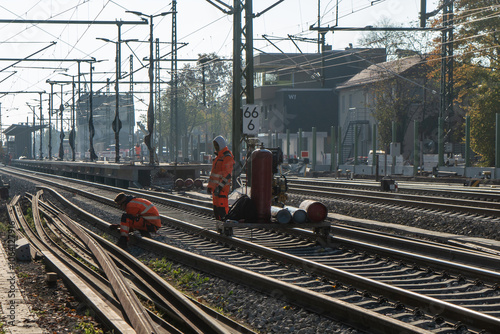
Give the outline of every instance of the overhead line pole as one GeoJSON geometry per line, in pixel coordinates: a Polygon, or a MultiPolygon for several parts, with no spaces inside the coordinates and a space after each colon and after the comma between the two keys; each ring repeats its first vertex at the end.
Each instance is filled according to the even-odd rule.
{"type": "Polygon", "coordinates": [[[177,46],[177,20],[176,11],[177,0],[172,0],[172,10],[174,13],[172,19],[172,35],[171,64],[171,94],[171,121],[170,126],[171,142],[173,158],[171,161],[174,160],[174,175],[176,175],[177,169],[179,145],[178,126],[179,125],[178,118],[178,79],[177,46]]]}
{"type": "MultiPolygon", "coordinates": [[[[38,20],[16,19],[0,19],[0,23],[14,24],[18,23],[23,24],[44,24],[85,25],[117,25],[119,30],[119,36],[120,34],[120,29],[122,25],[134,25],[149,24],[146,19],[142,18],[140,21],[111,21],[103,20],[105,21],[93,20],[38,20]]],[[[54,61],[58,62],[67,61],[78,61],[78,65],[81,60],[53,59],[39,59],[35,61],[54,61]]],[[[118,115],[115,115],[116,130],[115,133],[118,133],[115,137],[119,135],[119,125],[120,121],[118,115]]],[[[91,162],[97,157],[93,151],[92,138],[91,139],[91,162]]],[[[115,86],[117,97],[117,104],[118,102],[118,77],[117,77],[115,86]]],[[[12,59],[7,58],[1,59],[0,60],[13,61],[17,61],[12,59]]],[[[93,124],[89,124],[89,129],[92,128],[92,134],[93,132],[93,124]]],[[[119,152],[117,152],[116,159],[119,159],[119,152]]],[[[115,149],[119,151],[118,142],[115,149]]],[[[93,100],[90,96],[90,102],[93,100]]],[[[90,117],[89,122],[92,121],[90,117]]],[[[92,63],[91,65],[90,64],[92,70],[92,63]]],[[[9,66],[10,67],[16,64],[9,66]]],[[[55,42],[53,42],[52,46],[55,42]]]]}
{"type": "Polygon", "coordinates": [[[48,158],[50,160],[52,160],[52,116],[51,116],[53,109],[53,93],[54,95],[53,88],[53,83],[50,83],[51,90],[49,100],[49,113],[48,111],[49,117],[49,135],[48,154],[49,155],[48,158]]]}
{"type": "Polygon", "coordinates": [[[113,132],[115,133],[115,163],[119,163],[120,159],[120,146],[119,133],[122,127],[122,123],[119,117],[119,109],[120,105],[119,100],[119,79],[121,79],[121,43],[124,42],[137,41],[136,39],[122,40],[121,37],[121,26],[122,25],[118,24],[118,39],[116,42],[110,40],[106,38],[102,38],[98,37],[97,39],[107,42],[114,43],[116,47],[115,66],[115,80],[114,84],[115,88],[115,116],[112,125],[113,132]]]}
{"type": "MultiPolygon", "coordinates": [[[[438,166],[444,166],[444,147],[443,124],[445,119],[450,122],[450,117],[453,116],[453,51],[453,4],[454,0],[443,0],[442,4],[434,11],[429,13],[426,12],[426,0],[421,0],[420,23],[420,27],[375,27],[371,26],[361,27],[314,27],[314,24],[310,26],[310,30],[317,30],[318,32],[337,31],[441,31],[442,35],[441,74],[441,106],[438,121],[438,166]],[[443,9],[443,23],[442,27],[426,27],[426,20],[435,15],[443,9]]],[[[449,122],[447,136],[449,137],[452,129],[449,122]]]]}
{"type": "MultiPolygon", "coordinates": [[[[212,2],[208,0],[207,1],[225,13],[233,15],[233,106],[232,115],[233,119],[232,128],[232,137],[233,153],[236,164],[235,168],[241,168],[241,145],[243,137],[242,97],[245,95],[247,104],[254,104],[254,86],[253,77],[254,73],[253,54],[253,18],[263,14],[285,0],[280,0],[268,7],[263,11],[255,15],[253,13],[252,0],[234,0],[232,7],[221,2],[219,3],[227,8],[226,11],[212,2]],[[242,66],[242,51],[245,50],[245,67],[242,66]],[[245,25],[242,29],[242,17],[243,9],[245,12],[245,25]],[[241,85],[242,78],[245,78],[245,87],[241,85]],[[242,43],[242,36],[246,44],[242,43]]],[[[236,187],[237,172],[232,174],[233,187],[236,187]]]]}
{"type": "MultiPolygon", "coordinates": [[[[61,115],[60,114],[61,118],[60,126],[61,128],[60,137],[59,156],[59,160],[63,160],[64,156],[64,150],[63,141],[65,136],[63,128],[63,113],[64,109],[63,98],[63,85],[61,85],[61,102],[59,110],[61,115]]],[[[56,123],[56,127],[57,129],[57,125],[56,123]]]]}

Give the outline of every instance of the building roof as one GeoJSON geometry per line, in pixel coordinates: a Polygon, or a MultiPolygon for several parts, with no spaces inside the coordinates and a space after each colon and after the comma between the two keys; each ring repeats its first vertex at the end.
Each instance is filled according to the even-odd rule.
{"type": "Polygon", "coordinates": [[[422,56],[413,56],[392,61],[385,62],[372,65],[358,73],[350,79],[340,85],[337,86],[337,89],[349,88],[361,85],[364,85],[384,80],[390,77],[393,77],[397,74],[401,74],[422,62],[422,56]]]}
{"type": "Polygon", "coordinates": [[[7,129],[3,131],[6,136],[13,136],[22,135],[29,132],[33,132],[45,127],[45,125],[39,126],[41,125],[32,126],[24,124],[11,124],[7,129]]]}

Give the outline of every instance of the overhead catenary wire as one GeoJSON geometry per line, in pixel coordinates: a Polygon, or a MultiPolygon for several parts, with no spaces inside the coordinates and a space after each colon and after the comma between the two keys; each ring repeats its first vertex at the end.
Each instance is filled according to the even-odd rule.
{"type": "MultiPolygon", "coordinates": [[[[299,60],[301,59],[299,58],[295,60],[299,65],[300,63],[304,64],[304,62],[299,60]]],[[[120,6],[115,2],[117,1],[108,1],[110,2],[106,2],[106,4],[110,3],[120,6]]],[[[359,5],[360,3],[359,1],[354,8],[356,9],[360,7],[359,5]]],[[[324,14],[324,16],[325,18],[328,14],[326,11],[324,14]]],[[[474,40],[474,37],[467,37],[471,40],[474,40]]],[[[168,75],[168,71],[164,71],[163,73],[168,75]]],[[[480,11],[476,9],[475,10],[476,13],[480,11]]],[[[92,3],[88,1],[87,1],[86,3],[92,3]]],[[[318,63],[318,68],[320,68],[319,64],[318,63]]],[[[197,67],[195,68],[200,68],[196,65],[197,67]]],[[[488,36],[488,34],[484,35],[487,36],[488,36]]],[[[333,66],[331,65],[326,65],[329,66],[333,66]]],[[[81,6],[78,8],[82,8],[81,6]]],[[[156,25],[155,28],[157,28],[156,25]]],[[[487,9],[482,9],[485,10],[487,9]]],[[[472,14],[472,9],[471,12],[472,14]]],[[[307,32],[310,33],[312,32],[307,32]]],[[[261,48],[264,49],[266,48],[261,48]]],[[[43,82],[45,81],[44,79],[43,82]]],[[[67,9],[66,11],[68,11],[67,9]]],[[[221,18],[223,18],[222,16],[221,18]]],[[[325,68],[327,68],[326,66],[325,68]]],[[[40,82],[42,82],[41,80],[40,82]]],[[[104,5],[104,2],[103,3],[104,5]]],[[[80,3],[79,4],[80,6],[80,3]]]]}

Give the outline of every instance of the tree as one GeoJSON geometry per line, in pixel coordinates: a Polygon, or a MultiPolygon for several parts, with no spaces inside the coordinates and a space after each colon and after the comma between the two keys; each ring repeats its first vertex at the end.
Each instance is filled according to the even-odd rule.
{"type": "MultiPolygon", "coordinates": [[[[358,42],[359,46],[386,48],[389,62],[379,65],[376,71],[379,78],[377,82],[367,87],[373,96],[373,103],[369,106],[373,111],[373,116],[378,124],[378,137],[381,147],[388,147],[392,139],[392,121],[397,123],[397,140],[405,144],[405,138],[408,130],[415,120],[421,121],[421,140],[429,139],[437,142],[437,114],[439,106],[439,98],[431,92],[436,91],[436,81],[427,79],[425,73],[429,72],[426,55],[432,50],[433,45],[431,41],[435,34],[431,32],[405,31],[370,31],[362,35],[358,42]],[[422,54],[420,64],[408,70],[404,68],[404,64],[411,55],[414,59],[422,54]]],[[[379,27],[397,27],[389,18],[383,18],[375,25],[379,27]]],[[[406,27],[415,27],[417,22],[404,25],[406,27]]],[[[412,145],[408,145],[412,149],[412,145]]]]}
{"type": "MultiPolygon", "coordinates": [[[[179,138],[186,138],[190,136],[208,134],[210,138],[213,132],[228,137],[231,126],[231,117],[229,116],[231,84],[231,68],[230,63],[226,62],[216,55],[217,54],[199,54],[196,66],[187,64],[178,72],[177,85],[177,113],[178,119],[173,129],[178,132],[179,138]]],[[[170,88],[162,95],[162,124],[159,125],[163,134],[170,137],[171,126],[170,121],[172,92],[170,88]]],[[[182,148],[179,142],[178,148],[182,148]]]]}
{"type": "Polygon", "coordinates": [[[437,125],[437,115],[439,103],[436,96],[432,93],[435,83],[427,81],[425,75],[429,70],[427,63],[418,56],[386,63],[377,68],[378,81],[367,86],[368,91],[373,95],[373,104],[368,106],[373,109],[373,116],[377,120],[379,141],[382,147],[388,147],[392,139],[392,121],[397,123],[397,141],[405,142],[406,135],[414,120],[421,121],[421,139],[429,139],[436,140],[434,130],[437,125]]]}
{"type": "Polygon", "coordinates": [[[500,22],[498,1],[486,0],[456,0],[455,4],[456,14],[454,19],[456,28],[454,36],[455,58],[455,91],[458,92],[456,103],[468,112],[471,117],[471,148],[480,155],[483,163],[488,166],[494,165],[495,114],[499,112],[500,98],[499,72],[500,68],[500,33],[498,29],[500,22]]]}
{"type": "MultiPolygon", "coordinates": [[[[388,60],[394,60],[398,58],[418,54],[427,54],[433,49],[432,39],[436,33],[429,32],[409,31],[370,31],[362,34],[362,38],[358,39],[358,44],[365,47],[384,48],[386,49],[388,60]]],[[[376,27],[384,27],[389,28],[398,27],[396,24],[386,17],[384,17],[376,23],[376,27]]],[[[405,25],[405,27],[416,27],[416,23],[411,22],[409,25],[405,25]]]]}

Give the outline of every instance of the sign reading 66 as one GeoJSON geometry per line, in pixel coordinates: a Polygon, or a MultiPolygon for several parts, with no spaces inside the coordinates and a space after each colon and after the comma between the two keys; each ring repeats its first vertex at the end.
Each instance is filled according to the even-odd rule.
{"type": "Polygon", "coordinates": [[[243,134],[253,135],[257,135],[259,130],[260,125],[261,107],[260,105],[249,104],[247,105],[243,105],[243,134]]]}

